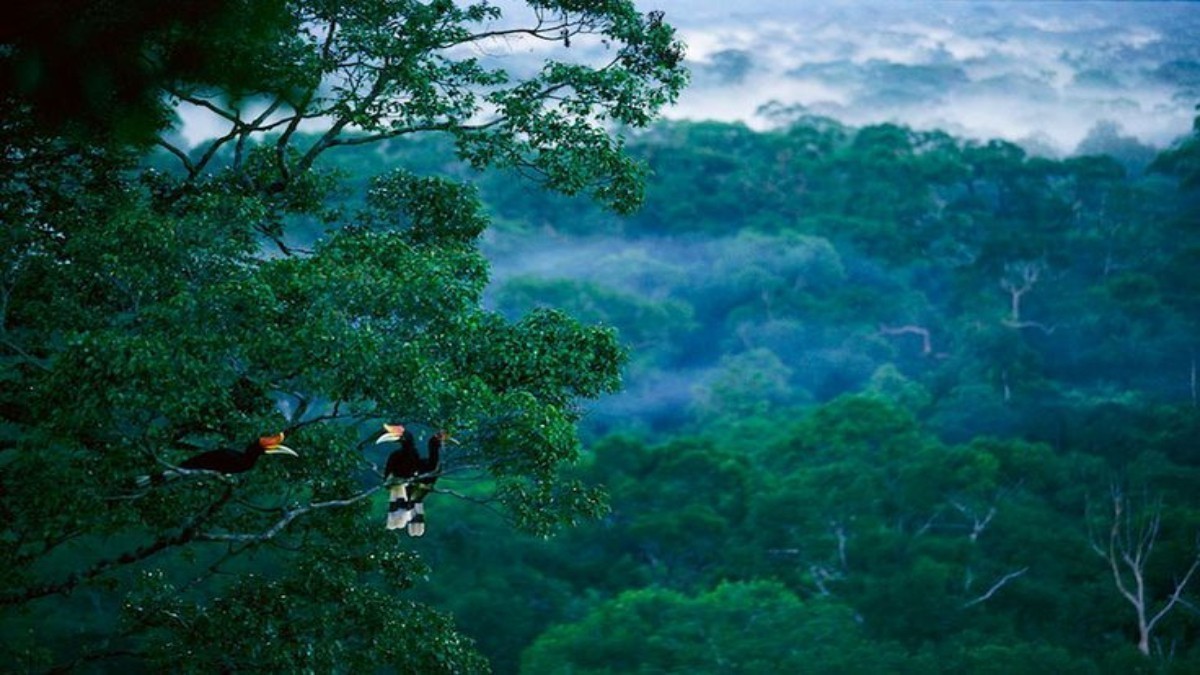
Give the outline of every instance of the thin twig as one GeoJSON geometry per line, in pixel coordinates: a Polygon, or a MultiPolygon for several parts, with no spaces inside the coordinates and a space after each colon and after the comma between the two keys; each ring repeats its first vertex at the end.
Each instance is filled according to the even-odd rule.
{"type": "Polygon", "coordinates": [[[963,604],[964,608],[972,606],[986,601],[989,599],[1004,586],[1011,581],[1021,576],[1027,572],[1029,568],[1025,567],[1022,569],[1006,574],[990,587],[988,591],[982,595],[974,599],[963,604]]]}

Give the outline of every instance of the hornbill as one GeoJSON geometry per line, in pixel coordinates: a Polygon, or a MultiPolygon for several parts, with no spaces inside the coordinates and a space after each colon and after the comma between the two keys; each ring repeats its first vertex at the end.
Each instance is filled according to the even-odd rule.
{"type": "MultiPolygon", "coordinates": [[[[215,471],[224,474],[242,473],[254,467],[260,457],[266,454],[283,454],[299,456],[293,449],[283,445],[284,433],[280,432],[274,435],[261,437],[249,443],[244,450],[220,449],[204,452],[189,458],[178,465],[181,469],[215,471]]],[[[142,487],[151,484],[157,484],[182,475],[179,471],[167,470],[157,474],[137,477],[137,486],[142,487]]]]}
{"type": "Polygon", "coordinates": [[[387,521],[387,529],[406,527],[409,536],[420,537],[425,533],[424,499],[431,492],[437,480],[440,463],[440,452],[444,441],[454,442],[445,432],[440,431],[429,437],[427,457],[423,458],[418,453],[413,435],[401,425],[385,425],[385,432],[375,443],[400,441],[400,448],[389,455],[385,470],[385,477],[403,479],[403,481],[392,486],[389,492],[389,509],[387,521]]]}
{"type": "MultiPolygon", "coordinates": [[[[389,455],[385,469],[385,478],[410,479],[418,473],[421,462],[413,435],[402,425],[384,424],[384,433],[377,439],[376,444],[394,441],[399,441],[400,447],[389,455]]],[[[396,529],[407,526],[412,517],[412,507],[408,497],[409,486],[406,480],[391,486],[389,490],[389,507],[387,519],[387,529],[396,529]]]]}

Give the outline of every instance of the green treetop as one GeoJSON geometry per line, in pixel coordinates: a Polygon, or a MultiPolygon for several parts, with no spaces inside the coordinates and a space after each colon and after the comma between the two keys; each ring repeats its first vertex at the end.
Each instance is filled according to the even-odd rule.
{"type": "MultiPolygon", "coordinates": [[[[116,73],[130,50],[154,63],[138,83],[154,96],[128,95],[153,118],[161,101],[208,111],[225,125],[221,135],[189,150],[162,134],[156,143],[178,161],[179,171],[141,170],[139,154],[88,103],[73,121],[94,132],[92,143],[45,114],[45,92],[62,81],[5,80],[0,159],[0,211],[6,224],[0,249],[0,463],[2,658],[22,669],[140,663],[155,670],[367,671],[386,665],[404,672],[477,671],[487,667],[444,615],[396,596],[424,572],[421,561],[383,527],[381,458],[363,435],[384,420],[449,431],[462,442],[443,456],[442,471],[534,533],[600,511],[600,495],[559,478],[558,468],[578,456],[578,402],[617,389],[623,354],[611,329],[585,327],[558,311],[536,311],[510,322],[480,307],[489,270],[476,242],[488,223],[470,186],[399,170],[375,177],[361,206],[333,208],[339,181],[317,162],[328,150],[424,132],[449,133],[461,156],[478,166],[515,167],[559,191],[588,193],[618,210],[633,208],[640,197],[640,168],[624,156],[616,127],[645,125],[683,86],[681,46],[658,14],[639,14],[630,2],[531,1],[511,18],[487,3],[311,0],[253,15],[223,70],[210,57],[177,65],[178,56],[187,13],[150,25],[127,13],[111,13],[126,50],[97,54],[91,70],[116,73]],[[137,476],[172,476],[188,457],[213,448],[238,448],[281,429],[300,457],[267,455],[247,473],[196,472],[139,486],[137,476]],[[520,39],[542,41],[554,49],[537,70],[521,77],[478,55],[520,39]],[[295,228],[315,223],[324,231],[303,246],[295,228]]],[[[2,36],[5,73],[43,72],[26,66],[62,53],[33,28],[2,36]]],[[[216,3],[198,36],[237,19],[245,3],[216,3]]]]}

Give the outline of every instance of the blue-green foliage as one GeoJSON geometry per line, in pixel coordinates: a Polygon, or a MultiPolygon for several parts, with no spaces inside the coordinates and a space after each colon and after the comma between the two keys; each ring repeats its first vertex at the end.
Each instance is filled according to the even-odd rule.
{"type": "Polygon", "coordinates": [[[631,149],[654,169],[643,211],[617,221],[573,200],[516,192],[502,176],[481,175],[481,196],[502,223],[489,244],[498,278],[488,297],[506,314],[550,305],[616,328],[632,354],[625,392],[591,413],[593,436],[580,477],[608,488],[610,513],[546,543],[506,538],[504,525],[456,504],[426,594],[453,608],[501,672],[1187,672],[1198,663],[1194,578],[1153,630],[1147,656],[1137,651],[1137,612],[1114,584],[1113,558],[1126,585],[1133,581],[1120,553],[1158,515],[1155,546],[1143,565],[1149,614],[1164,609],[1198,553],[1196,365],[1197,295],[1187,262],[1200,245],[1185,160],[1196,144],[1190,138],[1162,157],[1163,172],[1131,174],[1107,157],[1036,159],[1009,142],[976,143],[887,125],[858,130],[812,118],[785,129],[757,134],[735,124],[664,124],[639,137],[631,149]],[[460,602],[453,580],[477,574],[490,589],[460,602]],[[495,620],[497,593],[511,612],[507,630],[495,620]],[[511,598],[534,597],[536,612],[512,606],[511,598]]]}

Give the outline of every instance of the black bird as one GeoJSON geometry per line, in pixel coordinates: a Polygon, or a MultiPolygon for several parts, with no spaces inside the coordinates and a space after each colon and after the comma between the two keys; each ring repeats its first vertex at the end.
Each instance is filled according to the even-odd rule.
{"type": "Polygon", "coordinates": [[[419,477],[412,489],[410,496],[410,500],[413,506],[413,515],[407,527],[408,535],[413,536],[423,536],[425,529],[425,511],[423,501],[427,495],[431,493],[438,478],[438,472],[440,468],[440,452],[444,441],[454,441],[443,431],[439,431],[428,439],[428,454],[426,458],[419,460],[419,477]]]}
{"type": "MultiPolygon", "coordinates": [[[[263,454],[287,454],[293,456],[299,456],[294,450],[283,445],[284,433],[280,433],[274,435],[261,437],[249,443],[244,450],[220,449],[205,452],[189,458],[178,465],[181,469],[215,471],[225,474],[232,474],[245,472],[253,468],[263,454]]],[[[142,487],[152,484],[157,484],[182,475],[179,471],[168,470],[154,475],[140,476],[137,480],[137,486],[142,487]]]]}
{"type": "Polygon", "coordinates": [[[421,461],[416,447],[413,435],[402,425],[396,425],[384,424],[385,433],[378,438],[376,444],[392,441],[400,441],[400,448],[389,455],[385,469],[385,476],[390,477],[410,478],[418,473],[421,461]]]}
{"type": "Polygon", "coordinates": [[[387,521],[387,529],[406,528],[409,535],[416,537],[423,536],[425,530],[424,507],[423,500],[431,492],[438,478],[437,474],[440,464],[440,452],[444,441],[454,441],[440,431],[429,438],[427,457],[422,458],[417,451],[414,436],[401,425],[384,425],[384,432],[375,443],[400,441],[400,448],[389,455],[385,470],[385,477],[403,479],[403,481],[392,486],[389,491],[389,509],[387,521]]]}
{"type": "MultiPolygon", "coordinates": [[[[395,441],[399,441],[400,447],[389,455],[385,468],[385,478],[411,479],[419,472],[421,462],[412,433],[399,424],[384,424],[384,433],[377,439],[376,444],[395,441]]],[[[389,506],[386,529],[397,529],[407,526],[413,515],[412,505],[409,499],[409,482],[405,480],[390,486],[389,491],[389,506]]]]}

